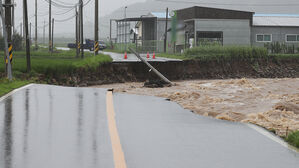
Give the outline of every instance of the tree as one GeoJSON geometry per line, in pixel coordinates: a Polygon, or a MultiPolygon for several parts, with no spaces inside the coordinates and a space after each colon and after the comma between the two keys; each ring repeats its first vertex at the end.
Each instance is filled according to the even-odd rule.
{"type": "MultiPolygon", "coordinates": [[[[12,40],[13,46],[13,51],[21,51],[23,48],[22,42],[22,38],[19,34],[15,33],[13,36],[13,42],[12,40]]],[[[4,39],[1,35],[0,40],[0,50],[3,51],[4,49],[4,39]]]]}

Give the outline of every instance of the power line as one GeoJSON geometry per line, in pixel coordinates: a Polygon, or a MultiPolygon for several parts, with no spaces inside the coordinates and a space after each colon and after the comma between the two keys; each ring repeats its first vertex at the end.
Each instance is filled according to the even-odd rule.
{"type": "MultiPolygon", "coordinates": [[[[75,8],[75,7],[80,5],[80,3],[78,3],[72,4],[63,2],[58,0],[54,1],[52,0],[52,5],[58,8],[75,8]]],[[[91,0],[88,0],[88,1],[84,3],[82,0],[83,6],[85,6],[91,2],[91,0]]],[[[49,0],[43,0],[48,3],[49,3],[49,0]]]]}
{"type": "MultiPolygon", "coordinates": [[[[60,8],[74,8],[77,4],[78,3],[70,5],[65,5],[58,2],[56,2],[52,0],[51,2],[52,6],[54,6],[60,8]]],[[[44,0],[45,2],[50,3],[49,0],[44,0]]]]}
{"type": "Polygon", "coordinates": [[[65,19],[59,20],[56,19],[55,21],[58,22],[65,22],[70,20],[76,17],[76,15],[74,15],[70,17],[65,19]]]}
{"type": "Polygon", "coordinates": [[[71,3],[67,3],[59,0],[55,0],[58,2],[63,4],[64,5],[75,5],[71,3]]]}
{"type": "MultiPolygon", "coordinates": [[[[69,9],[60,13],[52,13],[52,15],[63,15],[68,13],[72,11],[74,8],[70,8],[72,9],[69,9]]],[[[37,16],[42,17],[46,16],[50,13],[46,13],[42,14],[38,14],[37,16]]],[[[32,16],[29,17],[32,18],[36,15],[32,15],[32,16]]]]}

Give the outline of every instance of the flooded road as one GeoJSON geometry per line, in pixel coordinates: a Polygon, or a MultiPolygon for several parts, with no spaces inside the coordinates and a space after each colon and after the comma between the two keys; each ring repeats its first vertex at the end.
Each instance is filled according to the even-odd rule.
{"type": "Polygon", "coordinates": [[[118,158],[122,158],[122,166],[130,168],[163,168],[167,167],[176,168],[186,167],[191,168],[208,168],[212,167],[223,168],[263,168],[267,167],[276,168],[286,167],[295,168],[299,167],[299,153],[289,149],[279,141],[273,141],[273,136],[266,136],[245,124],[217,120],[197,115],[181,108],[178,104],[156,97],[107,93],[106,89],[88,88],[73,88],[42,85],[32,85],[0,100],[0,168],[119,168],[118,158]]]}

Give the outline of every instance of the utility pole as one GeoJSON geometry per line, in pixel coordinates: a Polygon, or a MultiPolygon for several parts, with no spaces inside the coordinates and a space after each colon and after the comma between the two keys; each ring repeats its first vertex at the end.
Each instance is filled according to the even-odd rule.
{"type": "MultiPolygon", "coordinates": [[[[11,0],[5,0],[5,22],[7,33],[7,37],[8,47],[10,48],[12,44],[12,19],[11,12],[12,12],[11,10],[12,4],[11,0]]],[[[9,56],[7,55],[5,59],[5,61],[7,60],[9,56]]],[[[6,68],[7,70],[7,66],[6,64],[6,68]]]]}
{"type": "Polygon", "coordinates": [[[51,26],[52,28],[51,23],[51,18],[52,20],[51,13],[51,8],[52,0],[49,0],[49,52],[53,51],[50,49],[52,48],[51,45],[52,44],[51,39],[52,39],[51,36],[51,26]]]}
{"type": "Polygon", "coordinates": [[[51,41],[51,45],[52,49],[51,47],[51,53],[53,53],[54,45],[54,17],[52,20],[52,34],[51,39],[52,37],[51,41]]]}
{"type": "Polygon", "coordinates": [[[112,49],[114,49],[112,39],[112,21],[114,20],[110,19],[110,38],[109,36],[110,40],[110,44],[112,49]]]}
{"type": "Polygon", "coordinates": [[[23,0],[24,17],[25,24],[24,22],[25,28],[25,33],[26,47],[26,51],[27,67],[27,72],[30,72],[31,71],[31,67],[30,52],[30,43],[28,33],[28,13],[27,4],[27,0],[23,0]]]}
{"type": "Polygon", "coordinates": [[[38,38],[37,35],[38,37],[37,33],[38,35],[37,26],[38,28],[37,23],[37,0],[35,0],[35,50],[38,50],[38,46],[37,42],[38,38]]]}
{"type": "Polygon", "coordinates": [[[43,44],[45,44],[45,26],[46,28],[45,24],[45,20],[44,20],[43,33],[43,44]]]}
{"type": "MultiPolygon", "coordinates": [[[[11,32],[11,28],[10,25],[6,25],[6,21],[7,22],[11,21],[11,12],[7,13],[7,10],[10,11],[8,8],[11,8],[8,6],[6,6],[5,11],[6,9],[5,15],[4,17],[4,12],[3,7],[2,0],[0,0],[0,11],[2,22],[3,33],[5,49],[5,62],[7,62],[7,66],[6,70],[8,79],[11,81],[12,79],[12,69],[10,57],[9,50],[9,39],[8,37],[9,35],[7,30],[10,30],[11,32]]],[[[7,5],[11,4],[11,2],[10,0],[6,0],[5,3],[7,5]]],[[[11,37],[11,33],[10,31],[10,35],[11,37]]]]}
{"type": "Polygon", "coordinates": [[[99,17],[98,19],[99,15],[98,7],[99,9],[99,4],[98,0],[95,0],[95,28],[94,32],[95,30],[94,36],[95,34],[94,41],[94,54],[97,55],[98,55],[99,48],[99,44],[98,40],[99,36],[99,29],[98,25],[100,24],[98,22],[99,20],[98,21],[99,17]]]}
{"type": "Polygon", "coordinates": [[[32,30],[31,32],[32,28],[32,23],[30,22],[29,26],[30,24],[29,29],[29,37],[31,43],[32,35],[32,30]]]}
{"type": "Polygon", "coordinates": [[[84,56],[84,39],[83,34],[84,36],[83,23],[83,1],[81,0],[79,0],[80,8],[80,37],[81,43],[80,41],[81,45],[81,49],[80,47],[81,51],[81,57],[83,60],[84,56]]]}
{"type": "Polygon", "coordinates": [[[167,39],[168,25],[168,7],[166,10],[166,17],[165,28],[165,32],[164,47],[164,53],[168,52],[167,51],[167,39]]]}
{"type": "Polygon", "coordinates": [[[14,0],[12,0],[12,35],[14,35],[15,31],[15,4],[14,0]]]}
{"type": "Polygon", "coordinates": [[[76,14],[76,21],[75,25],[76,35],[76,58],[79,58],[80,49],[79,44],[80,43],[79,38],[79,23],[78,25],[79,21],[79,19],[78,10],[76,6],[76,12],[75,10],[76,14]]]}
{"type": "Polygon", "coordinates": [[[20,35],[22,38],[23,40],[23,33],[22,35],[23,31],[22,22],[20,24],[20,35]]]}

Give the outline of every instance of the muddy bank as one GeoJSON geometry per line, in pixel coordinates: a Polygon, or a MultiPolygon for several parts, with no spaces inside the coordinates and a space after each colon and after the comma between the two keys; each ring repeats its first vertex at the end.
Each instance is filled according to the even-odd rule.
{"type": "MultiPolygon", "coordinates": [[[[282,60],[272,59],[266,60],[242,60],[222,61],[212,60],[208,61],[196,60],[189,60],[181,62],[171,62],[163,63],[153,62],[152,65],[168,78],[171,80],[215,79],[247,78],[294,78],[299,77],[299,59],[284,59],[282,60]]],[[[128,82],[143,82],[149,79],[157,79],[156,75],[149,71],[149,68],[141,62],[137,63],[110,63],[102,65],[96,69],[81,68],[69,74],[64,74],[56,73],[49,76],[40,76],[40,80],[48,82],[47,83],[71,86],[87,86],[105,84],[128,82]]]]}
{"type": "Polygon", "coordinates": [[[162,97],[166,98],[178,103],[183,107],[201,115],[229,121],[238,122],[253,123],[264,127],[280,136],[284,136],[292,131],[299,130],[299,78],[271,79],[244,79],[228,80],[197,80],[176,82],[177,85],[172,87],[158,88],[147,88],[143,87],[143,83],[132,83],[105,85],[94,87],[110,88],[114,88],[116,92],[135,94],[148,95],[162,97]]]}

